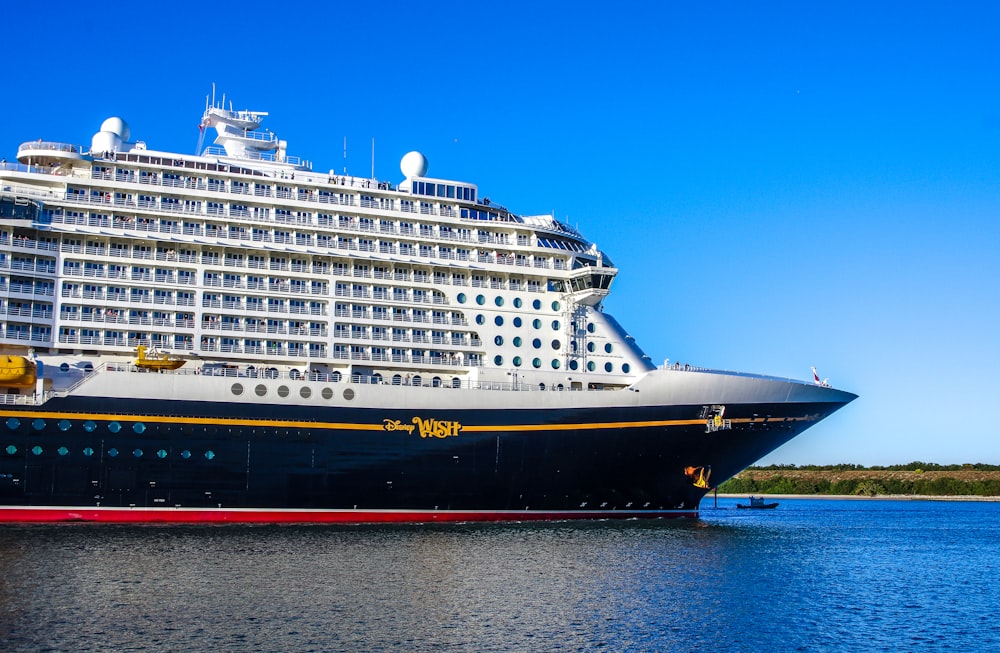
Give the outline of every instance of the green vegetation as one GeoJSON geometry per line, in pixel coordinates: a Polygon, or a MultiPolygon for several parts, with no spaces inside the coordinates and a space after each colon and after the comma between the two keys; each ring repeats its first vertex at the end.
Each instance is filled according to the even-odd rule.
{"type": "Polygon", "coordinates": [[[866,467],[852,464],[816,466],[776,465],[750,468],[721,484],[718,489],[721,493],[750,494],[855,495],[860,496],[895,495],[950,496],[1000,496],[1000,465],[977,464],[945,465],[917,461],[904,465],[866,467]]]}
{"type": "Polygon", "coordinates": [[[1000,471],[1000,465],[994,465],[982,463],[944,465],[915,461],[910,463],[899,465],[866,467],[862,465],[846,463],[831,465],[785,465],[751,466],[747,470],[762,471],[800,470],[805,471],[913,471],[917,472],[928,471],[1000,471]]]}

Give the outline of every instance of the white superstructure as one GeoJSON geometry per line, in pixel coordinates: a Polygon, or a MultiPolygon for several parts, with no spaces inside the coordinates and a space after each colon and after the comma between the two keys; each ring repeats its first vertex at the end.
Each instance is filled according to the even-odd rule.
{"type": "Polygon", "coordinates": [[[212,364],[298,375],[318,374],[366,383],[456,386],[487,383],[508,384],[516,388],[577,389],[625,387],[654,367],[600,304],[618,270],[574,229],[548,216],[519,216],[481,197],[475,184],[427,177],[427,158],[413,151],[402,158],[400,183],[313,171],[310,163],[288,155],[285,142],[260,127],[264,114],[212,105],[206,108],[201,127],[216,130],[215,144],[196,156],[152,150],[133,136],[122,118],[106,119],[88,148],[39,140],[21,144],[16,163],[0,163],[0,346],[31,348],[51,364],[88,366],[132,358],[139,345],[196,361],[190,367],[212,364]]]}

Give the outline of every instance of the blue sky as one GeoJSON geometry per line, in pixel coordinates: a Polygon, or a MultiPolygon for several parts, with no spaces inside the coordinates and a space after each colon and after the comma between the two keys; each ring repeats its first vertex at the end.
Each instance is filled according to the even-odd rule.
{"type": "Polygon", "coordinates": [[[0,152],[11,161],[20,142],[40,138],[86,144],[105,118],[120,115],[150,148],[194,152],[198,122],[213,81],[238,107],[271,112],[266,124],[317,168],[369,175],[375,138],[375,176],[399,182],[398,160],[408,150],[421,150],[430,160],[429,175],[477,183],[482,194],[523,214],[550,213],[582,229],[622,270],[605,305],[653,359],[808,379],[812,364],[834,385],[860,394],[859,399],[762,462],[891,464],[911,461],[1000,463],[1000,427],[986,416],[1000,389],[1000,254],[1000,11],[994,3],[746,2],[492,3],[260,3],[178,2],[112,10],[81,3],[18,3],[5,9],[4,93],[0,108],[0,152]]]}

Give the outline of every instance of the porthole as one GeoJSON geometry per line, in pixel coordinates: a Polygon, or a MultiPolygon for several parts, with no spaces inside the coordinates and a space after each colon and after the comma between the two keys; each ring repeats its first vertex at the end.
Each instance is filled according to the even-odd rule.
{"type": "Polygon", "coordinates": [[[556,301],[553,301],[551,305],[553,311],[559,311],[560,309],[560,302],[556,301]]]}
{"type": "Polygon", "coordinates": [[[465,293],[459,293],[457,297],[458,304],[462,304],[466,303],[467,299],[465,293]]]}
{"type": "Polygon", "coordinates": [[[595,333],[595,324],[590,322],[587,326],[587,331],[592,334],[595,333]]]}
{"type": "Polygon", "coordinates": [[[6,453],[10,455],[16,454],[18,450],[16,446],[12,445],[8,445],[5,449],[6,453]]]}
{"type": "Polygon", "coordinates": [[[57,450],[58,454],[61,456],[66,456],[69,452],[68,448],[64,446],[60,446],[57,450]]]}
{"type": "Polygon", "coordinates": [[[498,367],[502,366],[503,364],[503,357],[497,354],[494,358],[494,364],[498,367]]]}
{"type": "Polygon", "coordinates": [[[551,345],[554,350],[559,350],[561,347],[561,341],[557,339],[553,339],[555,340],[552,340],[551,345]]]}
{"type": "Polygon", "coordinates": [[[484,295],[481,294],[476,296],[476,301],[477,305],[484,305],[485,303],[485,299],[484,295]]]}
{"type": "Polygon", "coordinates": [[[604,366],[605,371],[609,373],[613,371],[613,366],[611,362],[607,362],[604,366]]]}
{"type": "Polygon", "coordinates": [[[348,401],[354,400],[355,396],[355,391],[349,388],[344,390],[343,394],[343,398],[348,401]]]}
{"type": "Polygon", "coordinates": [[[137,448],[132,451],[134,458],[141,458],[143,454],[143,450],[141,448],[137,448]]]}
{"type": "Polygon", "coordinates": [[[622,365],[622,370],[625,374],[630,372],[630,366],[627,362],[622,365]]]}
{"type": "Polygon", "coordinates": [[[6,420],[6,424],[8,428],[12,430],[16,430],[20,425],[19,419],[15,417],[11,417],[6,420]]]}
{"type": "Polygon", "coordinates": [[[207,450],[204,455],[207,460],[213,460],[215,457],[215,452],[211,450],[207,450]]]}
{"type": "Polygon", "coordinates": [[[183,459],[188,460],[191,456],[191,452],[188,450],[182,450],[181,454],[180,455],[183,459]]]}
{"type": "Polygon", "coordinates": [[[606,343],[604,347],[605,352],[607,353],[611,353],[613,349],[613,345],[610,343],[606,343]]]}
{"type": "Polygon", "coordinates": [[[62,431],[68,431],[71,427],[71,421],[64,419],[58,422],[58,428],[62,431]]]}
{"type": "Polygon", "coordinates": [[[45,420],[40,418],[36,418],[36,419],[32,421],[32,426],[34,429],[39,431],[44,429],[46,424],[45,420]]]}
{"type": "Polygon", "coordinates": [[[496,346],[502,346],[504,341],[502,336],[498,335],[494,337],[494,342],[496,346]]]}
{"type": "Polygon", "coordinates": [[[574,371],[578,370],[579,366],[579,364],[577,360],[571,360],[568,365],[569,369],[574,371]]]}
{"type": "Polygon", "coordinates": [[[31,450],[32,453],[37,456],[42,454],[43,453],[43,449],[40,445],[35,445],[31,450]]]}
{"type": "Polygon", "coordinates": [[[593,361],[589,361],[588,363],[587,361],[587,370],[591,372],[595,371],[596,367],[595,363],[593,361]]]}
{"type": "Polygon", "coordinates": [[[592,342],[588,342],[587,345],[587,351],[592,353],[594,352],[596,348],[594,343],[592,342]]]}
{"type": "Polygon", "coordinates": [[[537,329],[541,329],[542,325],[542,324],[541,320],[537,318],[533,320],[532,324],[533,328],[537,329]]]}
{"type": "Polygon", "coordinates": [[[504,303],[504,299],[500,296],[496,296],[494,302],[497,307],[502,307],[504,303]]]}
{"type": "Polygon", "coordinates": [[[68,372],[70,368],[68,363],[64,362],[59,365],[59,370],[64,373],[68,372]]]}
{"type": "Polygon", "coordinates": [[[167,450],[161,449],[156,452],[156,454],[158,458],[162,459],[166,458],[167,454],[167,450]]]}
{"type": "Polygon", "coordinates": [[[553,320],[551,324],[553,330],[557,331],[559,330],[561,326],[559,321],[557,320],[553,320]]]}
{"type": "Polygon", "coordinates": [[[133,431],[137,434],[142,434],[146,429],[145,425],[142,423],[137,423],[133,424],[133,431]]]}
{"type": "Polygon", "coordinates": [[[532,347],[535,349],[540,349],[542,345],[542,341],[538,338],[536,338],[532,340],[532,347]]]}
{"type": "Polygon", "coordinates": [[[86,420],[83,425],[84,430],[88,432],[93,432],[97,426],[95,422],[91,420],[86,420]]]}
{"type": "Polygon", "coordinates": [[[519,317],[515,317],[512,322],[514,327],[519,328],[522,326],[522,319],[519,317]]]}
{"type": "Polygon", "coordinates": [[[518,336],[517,336],[513,338],[512,342],[515,347],[520,347],[522,344],[522,338],[518,336]]]}
{"type": "Polygon", "coordinates": [[[83,455],[87,457],[91,457],[92,456],[94,452],[93,448],[89,447],[85,447],[83,450],[83,455]]]}
{"type": "Polygon", "coordinates": [[[559,369],[560,367],[560,361],[557,359],[552,359],[551,364],[552,368],[555,369],[559,369]]]}
{"type": "Polygon", "coordinates": [[[119,451],[115,448],[113,447],[108,450],[108,455],[111,457],[117,457],[119,453],[119,451]]]}
{"type": "Polygon", "coordinates": [[[535,310],[539,310],[541,307],[541,302],[539,299],[535,299],[534,301],[533,299],[532,305],[535,310]]]}
{"type": "Polygon", "coordinates": [[[515,367],[520,367],[522,364],[522,359],[520,356],[517,356],[513,357],[512,362],[515,367]]]}
{"type": "Polygon", "coordinates": [[[289,388],[283,385],[278,387],[277,392],[278,396],[283,398],[289,396],[289,388]]]}
{"type": "Polygon", "coordinates": [[[300,389],[299,393],[302,398],[307,399],[311,396],[312,392],[310,387],[305,386],[300,389]]]}
{"type": "Polygon", "coordinates": [[[541,359],[539,358],[534,358],[532,362],[533,367],[537,369],[541,367],[542,363],[541,359]]]}
{"type": "Polygon", "coordinates": [[[108,429],[113,433],[118,433],[121,429],[121,424],[115,421],[113,421],[108,423],[108,429]]]}
{"type": "Polygon", "coordinates": [[[521,308],[523,304],[522,299],[519,297],[515,297],[513,301],[513,304],[515,308],[521,308]]]}
{"type": "Polygon", "coordinates": [[[243,385],[239,383],[234,383],[231,387],[231,391],[233,395],[238,396],[242,395],[244,391],[243,385]]]}
{"type": "Polygon", "coordinates": [[[266,386],[262,384],[255,385],[254,391],[257,396],[262,397],[267,394],[267,390],[266,386]]]}
{"type": "Polygon", "coordinates": [[[483,325],[485,322],[485,317],[481,314],[477,314],[475,320],[477,325],[483,325]]]}
{"type": "Polygon", "coordinates": [[[494,322],[495,320],[495,325],[499,327],[503,325],[504,324],[504,320],[502,316],[496,316],[494,322]]]}

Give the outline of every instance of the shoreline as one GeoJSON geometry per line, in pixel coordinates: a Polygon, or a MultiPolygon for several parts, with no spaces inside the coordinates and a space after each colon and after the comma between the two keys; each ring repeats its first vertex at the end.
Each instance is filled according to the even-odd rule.
{"type": "MultiPolygon", "coordinates": [[[[957,501],[980,502],[1000,502],[1000,496],[960,495],[877,495],[873,496],[851,495],[805,494],[778,494],[754,493],[753,496],[768,499],[810,499],[833,500],[882,500],[905,501],[957,501]]],[[[718,493],[718,498],[737,499],[746,499],[750,494],[718,493]]],[[[713,499],[716,495],[710,493],[705,495],[702,501],[713,499]]]]}

